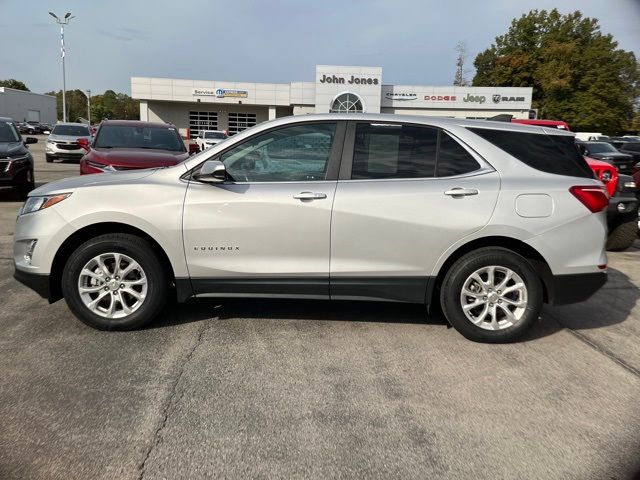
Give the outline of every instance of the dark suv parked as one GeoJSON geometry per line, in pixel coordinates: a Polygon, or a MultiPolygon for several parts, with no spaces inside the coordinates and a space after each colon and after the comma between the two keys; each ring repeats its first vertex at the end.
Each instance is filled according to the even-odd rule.
{"type": "Polygon", "coordinates": [[[0,186],[4,187],[7,186],[12,187],[23,195],[25,195],[34,188],[34,165],[33,158],[27,148],[27,144],[37,143],[37,139],[32,137],[28,137],[23,141],[15,123],[9,118],[0,117],[0,186]]]}
{"type": "Polygon", "coordinates": [[[618,151],[614,146],[606,142],[588,141],[590,142],[576,142],[576,144],[583,155],[610,163],[616,167],[620,173],[629,175],[632,174],[633,158],[631,155],[618,151]]]}

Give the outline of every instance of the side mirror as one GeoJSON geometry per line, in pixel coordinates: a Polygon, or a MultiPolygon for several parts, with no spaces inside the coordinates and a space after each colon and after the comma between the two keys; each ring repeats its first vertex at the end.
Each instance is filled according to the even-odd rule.
{"type": "Polygon", "coordinates": [[[193,155],[194,154],[199,153],[200,149],[198,145],[199,144],[189,143],[188,146],[189,151],[189,155],[193,155]]]}
{"type": "Polygon", "coordinates": [[[88,139],[86,138],[78,138],[77,141],[78,145],[86,151],[89,151],[90,149],[90,143],[88,139]]]}
{"type": "Polygon", "coordinates": [[[202,166],[199,171],[193,174],[193,179],[205,183],[220,183],[226,181],[228,177],[226,171],[225,165],[221,162],[217,160],[207,160],[202,166]]]}
{"type": "Polygon", "coordinates": [[[25,142],[24,140],[25,145],[28,144],[33,144],[38,143],[38,139],[34,137],[26,137],[25,142]]]}

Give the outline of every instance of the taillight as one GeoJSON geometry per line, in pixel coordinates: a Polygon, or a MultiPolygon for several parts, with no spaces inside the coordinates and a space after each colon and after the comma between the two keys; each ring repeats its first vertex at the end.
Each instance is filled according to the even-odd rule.
{"type": "Polygon", "coordinates": [[[592,212],[595,213],[603,210],[609,205],[609,197],[606,191],[603,187],[593,186],[572,186],[569,190],[574,196],[592,212]]]}

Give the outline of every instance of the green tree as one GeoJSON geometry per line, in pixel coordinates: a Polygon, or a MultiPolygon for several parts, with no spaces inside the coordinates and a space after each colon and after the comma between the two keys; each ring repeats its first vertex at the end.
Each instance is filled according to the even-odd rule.
{"type": "Polygon", "coordinates": [[[534,10],[513,21],[507,33],[496,38],[495,43],[476,56],[474,63],[477,72],[473,80],[474,86],[502,86],[533,87],[533,107],[538,108],[541,118],[566,120],[574,130],[600,131],[613,134],[623,130],[632,123],[634,101],[640,93],[640,67],[633,53],[620,49],[611,35],[602,34],[597,20],[585,17],[578,11],[563,16],[555,9],[550,11],[534,10]]]}
{"type": "Polygon", "coordinates": [[[26,91],[30,91],[28,87],[22,82],[15,79],[8,79],[4,80],[0,80],[0,87],[5,87],[20,90],[26,91]]]}
{"type": "MultiPolygon", "coordinates": [[[[134,120],[139,119],[139,101],[132,98],[125,94],[117,93],[112,90],[107,90],[104,94],[91,96],[91,122],[96,123],[106,119],[119,119],[134,120]]],[[[87,108],[87,97],[81,89],[66,90],[67,116],[68,121],[76,121],[80,118],[86,119],[88,115],[87,108]]],[[[47,92],[47,94],[56,96],[57,100],[57,113],[59,119],[63,118],[62,111],[62,90],[55,92],[47,92]]]]}

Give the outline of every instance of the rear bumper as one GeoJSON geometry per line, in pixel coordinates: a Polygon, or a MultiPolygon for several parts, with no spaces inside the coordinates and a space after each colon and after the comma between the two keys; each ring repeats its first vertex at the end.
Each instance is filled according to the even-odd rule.
{"type": "Polygon", "coordinates": [[[581,302],[587,300],[605,284],[607,280],[607,272],[599,272],[580,274],[557,275],[553,276],[552,283],[552,288],[550,294],[550,303],[554,305],[561,305],[581,302]]]}
{"type": "Polygon", "coordinates": [[[16,268],[14,272],[14,278],[21,283],[35,291],[42,297],[50,301],[51,301],[50,278],[48,274],[40,274],[22,271],[16,268]]]}

